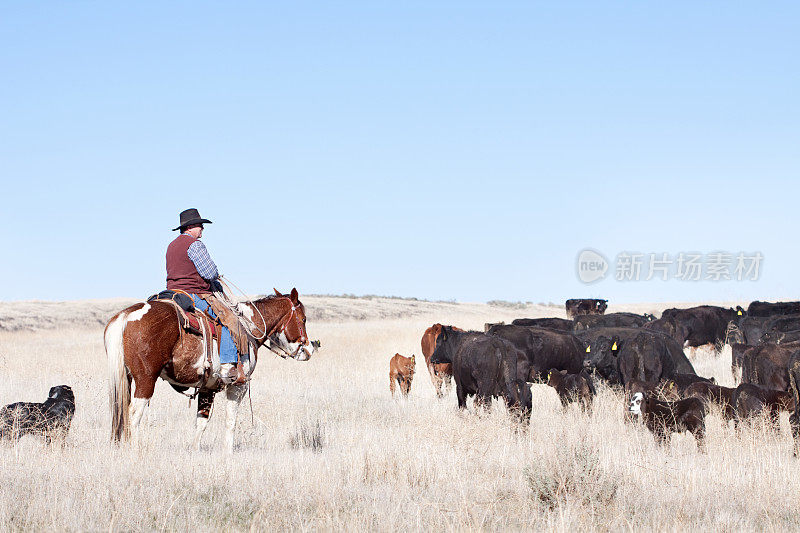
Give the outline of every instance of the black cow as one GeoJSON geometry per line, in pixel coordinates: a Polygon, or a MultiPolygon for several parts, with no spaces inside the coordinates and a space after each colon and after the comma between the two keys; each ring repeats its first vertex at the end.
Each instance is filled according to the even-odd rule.
{"type": "Polygon", "coordinates": [[[760,344],[780,344],[795,343],[800,341],[800,330],[794,330],[792,331],[782,332],[772,331],[768,331],[763,334],[760,340],[760,344]]]}
{"type": "Polygon", "coordinates": [[[731,321],[728,326],[727,343],[731,345],[738,343],[750,345],[758,345],[768,323],[774,317],[764,317],[744,316],[737,320],[731,321]]]}
{"type": "Polygon", "coordinates": [[[575,317],[573,322],[574,326],[574,331],[580,331],[593,328],[602,327],[640,327],[656,318],[651,314],[641,315],[633,313],[621,312],[602,315],[584,315],[575,317]]]}
{"type": "Polygon", "coordinates": [[[632,380],[627,383],[624,388],[627,399],[640,392],[646,396],[651,396],[663,401],[673,401],[681,399],[675,385],[671,380],[649,381],[632,380]]]}
{"type": "Polygon", "coordinates": [[[742,357],[742,383],[758,385],[763,388],[777,390],[788,390],[789,382],[788,366],[791,355],[800,349],[800,344],[796,343],[776,345],[770,344],[752,347],[744,350],[742,357]]]}
{"type": "Polygon", "coordinates": [[[573,320],[576,316],[593,314],[600,315],[604,314],[607,308],[607,300],[599,299],[570,299],[565,302],[566,313],[569,318],[573,320]]]}
{"type": "Polygon", "coordinates": [[[710,405],[715,404],[719,406],[721,410],[723,419],[727,422],[734,419],[735,415],[733,405],[733,394],[736,389],[705,382],[698,382],[690,384],[685,390],[684,394],[686,398],[693,397],[703,400],[707,412],[710,405]]]}
{"type": "Polygon", "coordinates": [[[567,406],[571,402],[578,402],[585,411],[590,412],[596,391],[591,377],[587,371],[583,369],[578,373],[569,373],[565,370],[558,370],[554,368],[547,373],[547,384],[555,389],[558,394],[563,406],[567,406]]]}
{"type": "Polygon", "coordinates": [[[800,314],[800,301],[784,302],[771,303],[769,302],[754,301],[748,306],[747,313],[749,316],[760,317],[766,317],[780,315],[800,314]]]}
{"type": "Polygon", "coordinates": [[[573,328],[573,323],[571,320],[559,318],[520,318],[512,321],[511,325],[531,327],[529,326],[538,327],[559,331],[571,332],[573,328]]]}
{"type": "Polygon", "coordinates": [[[767,414],[774,427],[778,428],[780,412],[784,410],[792,412],[795,407],[793,398],[790,392],[783,390],[770,390],[752,384],[742,383],[734,390],[732,397],[736,423],[761,414],[767,414]]]}
{"type": "Polygon", "coordinates": [[[530,373],[528,361],[524,354],[507,341],[501,338],[480,333],[458,331],[449,326],[443,326],[442,331],[437,337],[435,350],[431,358],[431,364],[451,363],[456,387],[458,406],[462,409],[466,408],[466,399],[473,394],[476,398],[476,405],[485,406],[491,404],[492,398],[503,397],[507,405],[520,422],[527,424],[530,418],[532,403],[530,387],[525,381],[530,373]]]}
{"type": "Polygon", "coordinates": [[[667,401],[674,401],[687,397],[686,391],[691,386],[696,383],[716,384],[714,378],[706,378],[693,374],[688,374],[674,373],[670,378],[663,378],[659,381],[646,381],[632,380],[625,385],[625,389],[629,396],[637,392],[641,392],[655,397],[660,400],[667,401]]]}
{"type": "Polygon", "coordinates": [[[720,350],[727,336],[728,324],[742,316],[744,310],[738,305],[736,309],[705,305],[684,309],[666,309],[658,321],[654,321],[644,326],[666,332],[678,341],[693,349],[703,345],[712,344],[716,352],[720,350]]]}
{"type": "Polygon", "coordinates": [[[659,444],[668,444],[673,432],[689,431],[694,435],[698,448],[702,453],[705,449],[704,443],[705,431],[704,417],[705,413],[702,401],[696,398],[689,398],[672,402],[664,402],[637,392],[632,397],[629,404],[628,413],[642,417],[646,426],[654,435],[659,444]]]}
{"type": "Polygon", "coordinates": [[[763,333],[759,340],[760,344],[774,344],[791,342],[800,340],[800,333],[797,332],[800,330],[800,315],[792,315],[771,316],[763,327],[763,333]]]}
{"type": "Polygon", "coordinates": [[[0,439],[9,439],[16,441],[26,434],[43,436],[49,445],[54,438],[63,443],[70,426],[75,410],[75,396],[70,386],[62,385],[51,388],[47,399],[43,403],[27,402],[19,402],[10,404],[0,409],[0,439]]]}
{"type": "Polygon", "coordinates": [[[505,322],[503,321],[495,323],[488,323],[490,322],[484,323],[484,333],[488,332],[491,327],[497,325],[505,325],[505,322]]]}
{"type": "Polygon", "coordinates": [[[647,381],[671,378],[677,371],[674,361],[670,355],[666,339],[652,335],[648,333],[644,333],[627,340],[618,342],[617,360],[620,378],[623,385],[629,381],[635,379],[647,381]]]}
{"type": "Polygon", "coordinates": [[[800,314],[794,314],[792,315],[784,315],[772,317],[770,319],[766,324],[764,328],[765,332],[770,331],[786,332],[800,329],[800,314]]]}
{"type": "Polygon", "coordinates": [[[554,368],[572,373],[577,373],[583,368],[584,354],[583,344],[572,334],[542,328],[508,325],[490,327],[488,334],[502,338],[510,342],[525,354],[530,365],[530,374],[527,380],[533,382],[543,381],[545,374],[549,369],[554,368]]]}
{"type": "Polygon", "coordinates": [[[577,337],[584,343],[586,364],[597,371],[599,375],[611,383],[624,385],[633,380],[644,381],[659,381],[663,378],[669,378],[676,374],[697,374],[678,343],[667,335],[645,329],[629,328],[597,328],[576,333],[577,337]]]}

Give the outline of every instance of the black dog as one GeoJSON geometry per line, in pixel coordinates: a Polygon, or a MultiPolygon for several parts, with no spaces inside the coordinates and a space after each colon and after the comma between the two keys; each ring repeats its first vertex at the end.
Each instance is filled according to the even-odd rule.
{"type": "Polygon", "coordinates": [[[19,402],[7,405],[0,410],[0,439],[13,439],[16,443],[23,435],[30,434],[43,436],[48,444],[54,439],[58,439],[63,443],[75,412],[75,399],[71,387],[64,385],[51,387],[48,398],[44,403],[26,402],[19,402]]]}

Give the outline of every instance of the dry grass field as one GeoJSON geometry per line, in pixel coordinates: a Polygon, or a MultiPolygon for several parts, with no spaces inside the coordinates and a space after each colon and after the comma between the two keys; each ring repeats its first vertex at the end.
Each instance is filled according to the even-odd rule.
{"type": "MultiPolygon", "coordinates": [[[[374,298],[305,297],[310,338],[322,339],[322,350],[307,362],[286,361],[263,351],[252,384],[252,419],[247,399],[240,413],[235,455],[224,455],[224,403],[213,414],[200,452],[190,448],[196,407],[161,381],[142,426],[140,446],[111,445],[101,321],[128,302],[0,303],[0,405],[16,401],[43,401],[51,385],[70,384],[76,392],[77,410],[65,447],[48,447],[35,437],[24,437],[18,445],[0,444],[0,523],[5,530],[378,530],[783,530],[800,528],[800,463],[794,458],[785,414],[779,435],[757,423],[736,432],[713,413],[708,419],[708,454],[699,454],[691,435],[676,436],[668,448],[659,447],[645,428],[624,423],[621,394],[602,387],[591,417],[574,407],[563,410],[552,388],[533,385],[534,412],[528,432],[516,433],[501,403],[486,413],[458,412],[453,389],[444,400],[437,400],[419,350],[421,332],[435,321],[482,330],[484,322],[524,316],[564,316],[563,307],[484,305],[374,298]],[[388,359],[395,353],[418,355],[417,372],[408,401],[391,399],[388,384],[388,359]]],[[[698,352],[696,371],[730,385],[730,349],[719,356],[698,352]]],[[[609,311],[659,311],[667,305],[610,306],[609,311]]]]}

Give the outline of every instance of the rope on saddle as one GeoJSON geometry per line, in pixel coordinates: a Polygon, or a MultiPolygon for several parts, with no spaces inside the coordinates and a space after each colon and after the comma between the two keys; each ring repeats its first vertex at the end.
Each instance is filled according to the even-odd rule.
{"type": "Polygon", "coordinates": [[[266,321],[263,315],[259,309],[235,283],[225,280],[224,281],[221,275],[218,279],[223,290],[215,293],[218,299],[235,314],[245,326],[247,333],[259,342],[263,341],[267,336],[266,325],[266,321]],[[258,327],[249,317],[245,316],[238,305],[228,293],[234,294],[234,287],[244,298],[243,303],[250,304],[251,308],[255,309],[262,321],[263,329],[258,327]],[[258,330],[259,334],[254,333],[258,330]]]}

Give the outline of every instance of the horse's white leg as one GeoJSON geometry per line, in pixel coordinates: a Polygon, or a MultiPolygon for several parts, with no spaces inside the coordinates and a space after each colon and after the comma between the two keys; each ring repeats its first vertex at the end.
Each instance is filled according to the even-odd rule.
{"type": "Polygon", "coordinates": [[[129,418],[131,426],[131,433],[134,442],[138,443],[139,437],[139,426],[144,414],[146,408],[149,404],[149,398],[136,398],[134,397],[131,402],[129,413],[129,418]]]}
{"type": "Polygon", "coordinates": [[[208,421],[208,417],[203,416],[198,414],[196,418],[196,425],[194,443],[194,448],[198,451],[200,448],[200,443],[202,435],[207,427],[208,421]]]}
{"type": "Polygon", "coordinates": [[[214,392],[206,391],[201,391],[198,395],[198,402],[196,422],[196,426],[194,444],[195,449],[200,450],[200,441],[208,423],[214,398],[214,392]]]}
{"type": "Polygon", "coordinates": [[[238,412],[240,404],[247,391],[249,385],[246,383],[238,386],[232,384],[226,388],[226,394],[227,402],[226,409],[227,413],[226,428],[226,445],[228,453],[233,453],[234,445],[234,435],[238,412]]]}

